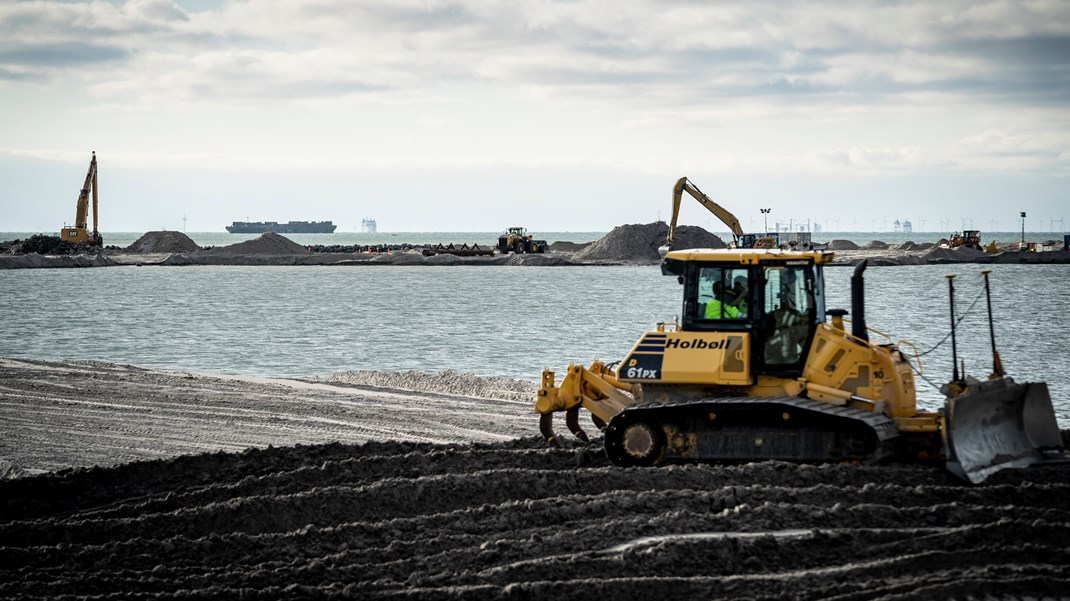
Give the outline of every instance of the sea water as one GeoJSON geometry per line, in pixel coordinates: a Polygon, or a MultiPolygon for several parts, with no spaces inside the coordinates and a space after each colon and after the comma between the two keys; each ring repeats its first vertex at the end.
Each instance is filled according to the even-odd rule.
{"type": "MultiPolygon", "coordinates": [[[[47,359],[86,359],[196,372],[298,377],[352,370],[440,372],[446,370],[537,381],[544,366],[563,372],[569,363],[619,360],[645,330],[679,317],[681,289],[675,278],[662,276],[658,267],[342,266],[263,267],[240,266],[128,267],[0,271],[0,357],[47,359]]],[[[924,407],[933,408],[941,397],[936,387],[950,378],[952,369],[947,273],[956,274],[957,351],[969,374],[983,379],[991,371],[992,357],[986,307],[979,264],[870,267],[866,273],[866,319],[870,328],[913,343],[920,354],[942,344],[919,358],[923,376],[916,379],[924,407]]],[[[1062,427],[1070,427],[1070,270],[1066,265],[992,265],[991,281],[996,343],[1008,373],[1020,381],[1048,381],[1062,427]]],[[[850,267],[826,268],[827,307],[850,309],[850,267]]],[[[913,358],[912,346],[900,345],[913,358]]]]}

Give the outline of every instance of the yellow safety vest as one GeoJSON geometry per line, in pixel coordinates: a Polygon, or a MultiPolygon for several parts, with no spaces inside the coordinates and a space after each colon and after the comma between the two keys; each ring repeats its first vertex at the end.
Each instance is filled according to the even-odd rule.
{"type": "Polygon", "coordinates": [[[720,300],[714,299],[706,304],[705,313],[705,318],[709,319],[732,318],[738,317],[740,312],[736,307],[723,304],[720,300]],[[723,316],[722,314],[723,307],[723,316]]]}

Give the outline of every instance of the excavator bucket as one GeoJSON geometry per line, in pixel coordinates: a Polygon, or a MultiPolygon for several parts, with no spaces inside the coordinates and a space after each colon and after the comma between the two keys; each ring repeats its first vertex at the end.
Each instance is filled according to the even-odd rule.
{"type": "Polygon", "coordinates": [[[976,484],[1002,469],[1025,467],[1040,462],[1065,458],[1061,436],[1047,387],[1044,382],[1017,384],[1008,377],[973,384],[961,395],[946,401],[946,446],[947,468],[953,473],[976,484]]]}

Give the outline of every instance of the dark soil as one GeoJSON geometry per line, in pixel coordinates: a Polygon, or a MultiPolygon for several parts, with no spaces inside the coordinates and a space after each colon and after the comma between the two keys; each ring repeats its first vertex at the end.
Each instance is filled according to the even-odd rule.
{"type": "Polygon", "coordinates": [[[417,599],[958,599],[1065,598],[1070,590],[1070,465],[1003,471],[972,487],[939,468],[917,465],[798,465],[779,462],[621,469],[607,464],[598,437],[590,445],[551,450],[538,436],[529,383],[446,372],[439,374],[348,372],[315,381],[199,375],[93,362],[35,362],[0,358],[1,454],[16,461],[0,461],[0,482],[0,599],[193,599],[394,598],[417,599]],[[17,466],[52,469],[33,475],[17,466]]]}
{"type": "Polygon", "coordinates": [[[773,462],[744,465],[625,469],[609,466],[596,446],[551,451],[536,436],[505,443],[442,445],[386,442],[272,448],[235,454],[209,454],[0,482],[0,597],[7,599],[360,598],[455,599],[904,599],[1065,597],[1070,588],[1069,468],[1049,468],[1002,474],[979,487],[968,487],[938,469],[910,466],[802,466],[773,462]]]}

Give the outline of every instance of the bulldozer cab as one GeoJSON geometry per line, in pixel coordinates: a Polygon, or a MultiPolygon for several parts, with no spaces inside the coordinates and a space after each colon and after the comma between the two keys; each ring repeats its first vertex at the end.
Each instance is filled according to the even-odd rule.
{"type": "Polygon", "coordinates": [[[685,258],[671,252],[662,264],[663,274],[677,276],[683,287],[683,307],[680,327],[682,331],[705,332],[738,332],[750,339],[748,359],[754,373],[794,378],[802,373],[816,327],[825,317],[822,265],[815,260],[815,253],[712,251],[691,251],[685,258]]]}

